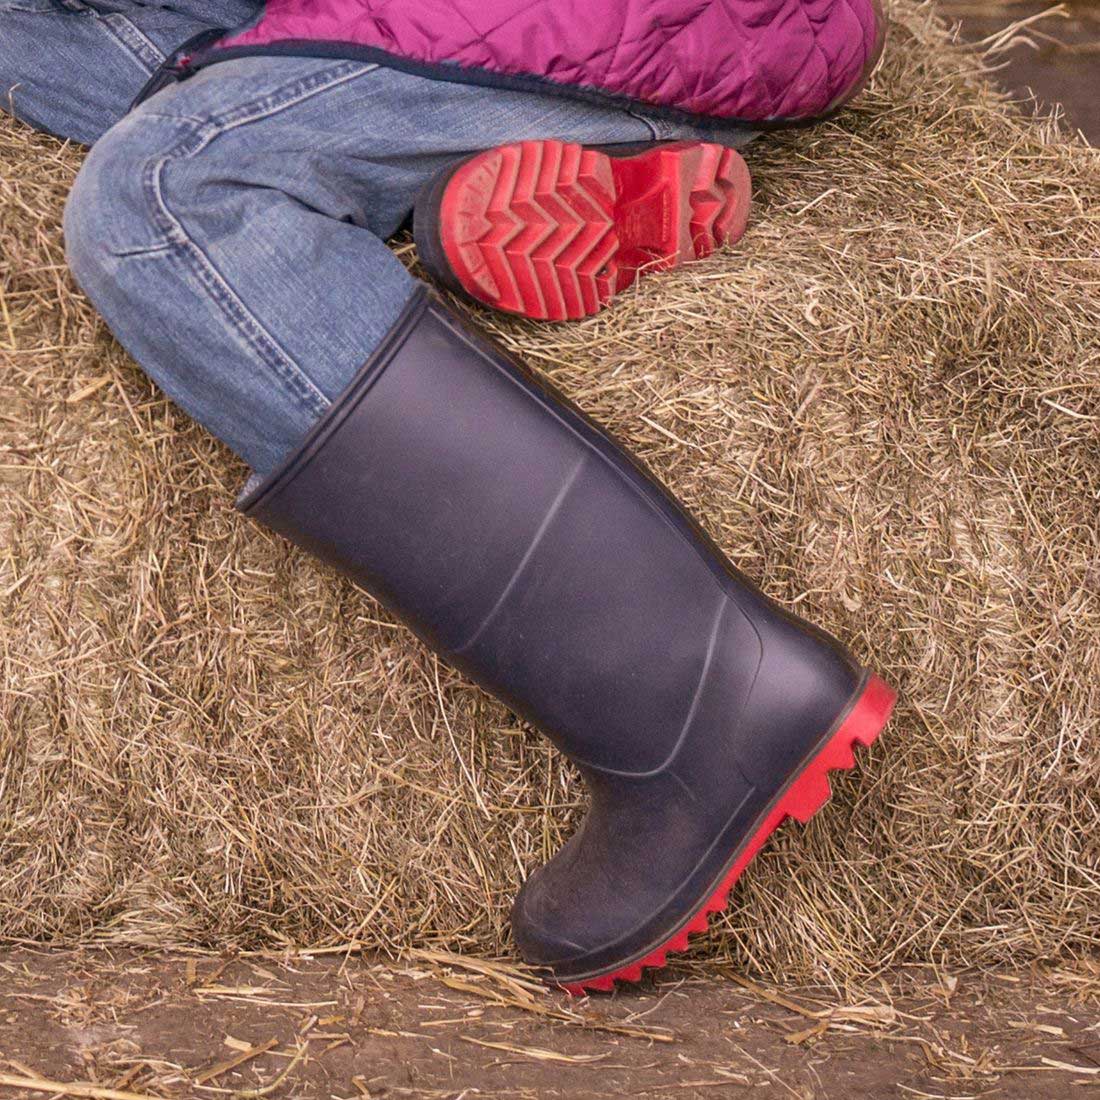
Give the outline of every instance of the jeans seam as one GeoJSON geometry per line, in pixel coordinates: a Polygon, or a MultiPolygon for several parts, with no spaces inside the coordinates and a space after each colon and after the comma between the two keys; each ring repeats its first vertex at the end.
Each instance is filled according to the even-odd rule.
{"type": "Polygon", "coordinates": [[[165,59],[164,53],[133,23],[123,15],[116,13],[97,14],[97,17],[105,28],[146,74],[150,74],[160,66],[165,59]]]}
{"type": "MultiPolygon", "coordinates": [[[[249,103],[239,105],[219,115],[215,115],[190,128],[183,138],[161,156],[149,162],[143,175],[142,185],[156,221],[168,244],[176,249],[233,328],[267,367],[274,371],[312,414],[321,416],[332,403],[236,294],[221,272],[173,212],[165,195],[165,171],[172,161],[193,156],[221,135],[240,126],[263,120],[279,112],[376,69],[375,64],[365,69],[361,63],[346,62],[290,84],[249,103]]],[[[173,121],[180,121],[179,116],[168,116],[173,121]]]]}
{"type": "Polygon", "coordinates": [[[638,111],[626,107],[626,113],[630,116],[643,123],[650,131],[653,140],[660,140],[663,136],[655,122],[644,114],[638,111]]]}

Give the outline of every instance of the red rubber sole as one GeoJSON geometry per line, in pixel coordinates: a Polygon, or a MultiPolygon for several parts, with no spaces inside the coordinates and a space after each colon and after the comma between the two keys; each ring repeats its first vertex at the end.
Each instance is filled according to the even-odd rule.
{"type": "Polygon", "coordinates": [[[442,251],[455,278],[471,297],[500,310],[542,320],[577,319],[595,314],[642,273],[672,268],[739,240],[746,227],[752,190],[748,170],[738,152],[713,143],[683,142],[658,146],[633,156],[611,156],[598,149],[555,140],[537,140],[501,146],[483,152],[460,165],[447,182],[439,204],[438,231],[442,251]]]}
{"type": "Polygon", "coordinates": [[[805,824],[831,797],[828,771],[849,770],[855,765],[854,748],[856,744],[871,746],[885,726],[896,701],[896,694],[884,681],[872,675],[868,679],[861,694],[838,729],[808,762],[767,814],[715,891],[697,909],[676,934],[642,958],[620,969],[575,983],[562,983],[559,987],[576,996],[582,996],[591,991],[610,992],[617,981],[638,982],[646,969],[664,967],[669,953],[687,951],[690,935],[707,932],[709,915],[726,909],[732,887],[770,836],[787,818],[792,817],[805,824]]]}

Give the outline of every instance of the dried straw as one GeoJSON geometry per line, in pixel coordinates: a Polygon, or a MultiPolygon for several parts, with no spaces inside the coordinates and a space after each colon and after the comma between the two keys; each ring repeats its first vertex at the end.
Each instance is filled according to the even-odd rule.
{"type": "MultiPolygon", "coordinates": [[[[482,318],[641,454],[765,590],[834,630],[901,689],[903,702],[888,735],[807,830],[788,827],[748,874],[707,953],[767,975],[849,979],[913,958],[958,965],[1088,956],[1100,947],[1100,528],[1099,166],[1096,153],[1007,106],[923,6],[898,1],[886,65],[856,107],[824,126],[762,140],[749,151],[759,202],[742,247],[672,276],[651,278],[598,320],[550,328],[482,318]]],[[[508,904],[523,873],[547,858],[576,821],[580,792],[568,768],[509,713],[431,657],[371,601],[288,545],[239,519],[230,505],[245,471],[157,393],[114,344],[65,273],[58,217],[80,155],[8,122],[0,125],[0,860],[0,931],[8,940],[276,947],[295,944],[506,952],[508,904]]]]}

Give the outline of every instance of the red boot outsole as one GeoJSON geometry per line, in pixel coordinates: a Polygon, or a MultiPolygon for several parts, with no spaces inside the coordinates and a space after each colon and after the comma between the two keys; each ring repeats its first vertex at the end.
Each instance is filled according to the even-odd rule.
{"type": "Polygon", "coordinates": [[[880,679],[872,675],[868,679],[857,701],[836,731],[805,765],[768,812],[716,890],[700,905],[676,934],[642,958],[620,969],[575,983],[560,983],[559,987],[576,996],[583,996],[592,991],[610,992],[617,982],[639,982],[645,969],[664,967],[668,954],[688,950],[690,935],[707,931],[709,914],[725,910],[733,886],[772,833],[790,816],[804,824],[827,802],[831,794],[828,771],[849,770],[854,766],[854,748],[856,744],[868,746],[875,741],[887,722],[896,700],[896,693],[880,679]]]}
{"type": "Polygon", "coordinates": [[[632,156],[613,156],[599,149],[555,140],[537,140],[495,147],[461,164],[448,179],[440,197],[436,231],[449,273],[472,298],[497,309],[541,320],[577,319],[594,315],[641,274],[675,267],[739,240],[747,225],[751,188],[748,170],[738,152],[713,143],[687,142],[658,145],[632,156]]]}

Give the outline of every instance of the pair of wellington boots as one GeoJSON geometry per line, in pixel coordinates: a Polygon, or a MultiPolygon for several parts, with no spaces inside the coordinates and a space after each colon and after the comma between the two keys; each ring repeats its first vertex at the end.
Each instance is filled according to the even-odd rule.
{"type": "MultiPolygon", "coordinates": [[[[354,381],[281,468],[244,492],[241,510],[335,566],[400,616],[427,644],[544,733],[580,769],[591,804],[575,836],[524,884],[513,907],[512,931],[520,953],[553,983],[575,992],[611,989],[617,979],[636,980],[704,928],[754,854],[784,817],[806,820],[829,798],[828,770],[852,767],[854,745],[871,743],[887,720],[894,694],[830,637],[774,604],[738,572],[669,494],[623,448],[541,378],[459,319],[423,287],[354,381]]],[[[623,158],[554,141],[482,153],[443,178],[418,204],[416,233],[427,265],[441,280],[504,308],[540,316],[580,316],[593,312],[637,274],[646,255],[664,267],[724,243],[743,228],[748,182],[737,154],[712,146],[674,145],[623,158]],[[497,227],[481,251],[470,242],[485,226],[497,227]],[[521,203],[506,197],[529,187],[521,203]]]]}

